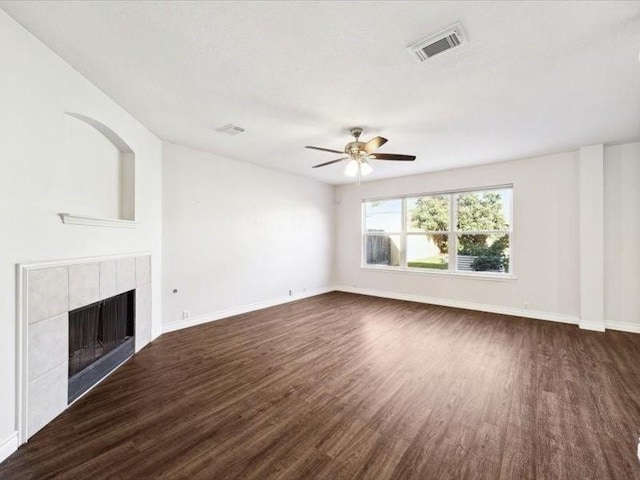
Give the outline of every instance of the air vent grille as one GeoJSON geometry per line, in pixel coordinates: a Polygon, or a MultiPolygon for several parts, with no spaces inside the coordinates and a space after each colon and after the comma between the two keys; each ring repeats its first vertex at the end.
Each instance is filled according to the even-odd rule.
{"type": "Polygon", "coordinates": [[[457,24],[412,45],[408,49],[414,58],[419,62],[423,62],[437,55],[452,49],[461,45],[465,42],[465,38],[461,26],[457,24]]]}
{"type": "Polygon", "coordinates": [[[238,126],[232,124],[228,124],[228,125],[223,126],[216,129],[217,132],[228,134],[228,135],[233,136],[244,132],[246,130],[245,129],[238,126]]]}

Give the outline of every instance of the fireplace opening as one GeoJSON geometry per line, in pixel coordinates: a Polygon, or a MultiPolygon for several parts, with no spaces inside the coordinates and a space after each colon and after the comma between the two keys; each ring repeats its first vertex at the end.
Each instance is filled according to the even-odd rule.
{"type": "Polygon", "coordinates": [[[134,353],[135,297],[135,289],[93,304],[79,308],[69,313],[69,377],[68,400],[71,403],[117,367],[134,353]]]}

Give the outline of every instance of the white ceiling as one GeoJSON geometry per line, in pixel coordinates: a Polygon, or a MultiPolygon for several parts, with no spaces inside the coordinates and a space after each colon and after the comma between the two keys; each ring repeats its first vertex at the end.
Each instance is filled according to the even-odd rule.
{"type": "Polygon", "coordinates": [[[383,178],[525,157],[567,150],[594,143],[640,140],[640,2],[307,2],[0,2],[1,7],[161,138],[239,160],[300,174],[333,184],[351,182],[339,164],[314,170],[310,167],[338,156],[304,149],[305,144],[343,149],[351,126],[365,126],[364,140],[379,134],[390,140],[380,151],[418,155],[415,163],[375,162],[372,178],[383,178]],[[421,65],[413,60],[404,47],[459,21],[470,39],[467,44],[421,65]],[[232,137],[215,132],[215,128],[231,123],[247,129],[245,133],[232,137]]]}

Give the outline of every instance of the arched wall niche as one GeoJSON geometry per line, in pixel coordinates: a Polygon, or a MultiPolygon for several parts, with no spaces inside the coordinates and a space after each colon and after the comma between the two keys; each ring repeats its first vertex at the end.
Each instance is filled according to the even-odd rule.
{"type": "Polygon", "coordinates": [[[68,194],[69,207],[81,213],[60,213],[61,220],[67,224],[132,228],[136,224],[135,217],[135,152],[114,130],[96,119],[74,112],[65,112],[65,143],[67,154],[67,172],[73,183],[68,194]]]}

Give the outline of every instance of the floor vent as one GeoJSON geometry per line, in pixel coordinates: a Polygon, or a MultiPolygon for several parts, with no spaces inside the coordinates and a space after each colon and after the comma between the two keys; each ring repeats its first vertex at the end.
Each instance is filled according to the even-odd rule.
{"type": "Polygon", "coordinates": [[[420,41],[408,47],[409,51],[416,61],[420,62],[424,62],[437,55],[457,47],[465,43],[465,37],[462,28],[459,23],[452,26],[438,33],[420,41]]]}

